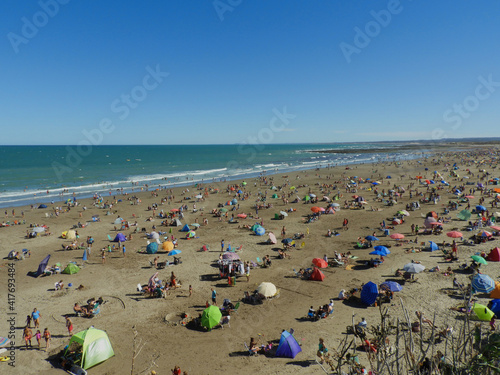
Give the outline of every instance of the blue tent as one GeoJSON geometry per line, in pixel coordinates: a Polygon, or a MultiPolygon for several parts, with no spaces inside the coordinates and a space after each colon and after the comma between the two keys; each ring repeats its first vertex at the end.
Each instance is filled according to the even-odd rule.
{"type": "Polygon", "coordinates": [[[435,251],[439,249],[438,245],[432,241],[429,241],[430,245],[429,244],[429,249],[431,252],[435,251]]]}
{"type": "Polygon", "coordinates": [[[380,240],[376,237],[371,235],[367,236],[364,238],[368,241],[376,241],[380,240]]]}
{"type": "Polygon", "coordinates": [[[374,304],[378,296],[378,285],[370,281],[363,286],[360,297],[361,301],[370,306],[370,305],[374,304]]]}
{"type": "Polygon", "coordinates": [[[281,335],[280,341],[276,353],[276,357],[281,357],[294,358],[298,353],[302,351],[300,346],[292,334],[287,331],[283,331],[281,335]]]}
{"type": "Polygon", "coordinates": [[[181,230],[181,232],[189,232],[190,230],[190,226],[189,228],[188,224],[185,224],[181,230]]]}
{"type": "Polygon", "coordinates": [[[153,243],[148,244],[146,249],[146,253],[150,254],[154,254],[157,253],[158,249],[158,244],[155,242],[151,242],[153,243]]]}
{"type": "Polygon", "coordinates": [[[379,245],[374,247],[374,250],[378,252],[380,252],[383,254],[375,254],[378,255],[386,255],[390,254],[390,252],[388,248],[384,246],[379,245]]]}
{"type": "Polygon", "coordinates": [[[40,263],[37,271],[35,277],[37,277],[43,274],[44,274],[46,268],[48,264],[50,257],[50,255],[47,256],[47,257],[43,259],[41,263],[40,263]]]}
{"type": "Polygon", "coordinates": [[[231,205],[237,205],[238,202],[236,198],[235,198],[231,201],[231,205]]]}
{"type": "Polygon", "coordinates": [[[126,237],[123,233],[119,233],[114,237],[116,238],[112,241],[115,242],[124,242],[126,241],[126,237]]]}
{"type": "Polygon", "coordinates": [[[390,252],[388,249],[387,251],[381,250],[375,250],[369,253],[370,255],[387,256],[387,255],[391,253],[390,252]]]}
{"type": "Polygon", "coordinates": [[[41,204],[37,207],[40,209],[47,208],[47,205],[43,204],[41,204]]]}
{"type": "Polygon", "coordinates": [[[491,310],[496,314],[494,315],[500,316],[500,299],[494,299],[489,303],[488,308],[491,310]]]}

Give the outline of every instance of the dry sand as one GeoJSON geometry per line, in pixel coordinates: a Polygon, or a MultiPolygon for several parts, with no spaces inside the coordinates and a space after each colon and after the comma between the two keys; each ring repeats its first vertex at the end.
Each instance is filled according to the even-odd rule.
{"type": "MultiPolygon", "coordinates": [[[[193,186],[188,194],[182,195],[183,188],[174,189],[175,201],[158,208],[168,211],[185,203],[190,207],[182,223],[201,222],[207,216],[209,224],[197,229],[197,240],[178,239],[183,263],[160,270],[160,278],[167,279],[173,270],[183,285],[164,299],[145,298],[136,292],[137,283],[145,284],[155,271],[148,263],[155,256],[136,253],[147,244],[143,235],[137,234],[126,245],[126,259],[118,250],[108,255],[103,265],[98,249],[108,245],[107,235],[115,236],[113,221],[118,215],[150,231],[154,223],[158,230],[169,232],[170,228],[160,227],[161,218],[146,222],[151,213],[146,207],[159,201],[167,192],[159,191],[159,197],[152,197],[150,192],[137,193],[142,199],[141,205],[131,205],[126,196],[116,196],[124,200],[113,207],[114,214],[106,216],[107,209],[92,208],[92,199],[82,200],[81,205],[57,217],[46,218],[47,209],[16,208],[16,220],[24,210],[26,224],[0,228],[0,242],[4,258],[11,249],[30,248],[32,257],[15,262],[16,278],[16,368],[0,362],[0,373],[35,374],[63,373],[60,369],[53,368],[47,358],[61,350],[69,340],[63,317],[72,313],[75,301],[84,304],[88,298],[102,296],[106,301],[96,319],[72,317],[75,332],[94,326],[107,331],[115,352],[113,358],[89,370],[90,374],[130,374],[133,349],[134,326],[138,333],[138,344],[145,345],[135,360],[135,373],[150,373],[143,370],[153,369],[159,374],[168,374],[176,364],[190,374],[305,374],[324,373],[314,361],[319,337],[323,337],[329,348],[337,347],[354,313],[356,322],[365,316],[369,325],[379,322],[379,308],[354,306],[336,300],[334,316],[315,322],[303,320],[310,306],[317,307],[338,296],[340,289],[349,289],[370,281],[377,283],[393,278],[396,269],[413,260],[421,261],[428,269],[439,264],[442,269],[445,265],[441,252],[404,253],[411,245],[396,246],[396,241],[382,235],[378,223],[392,217],[410,201],[408,193],[393,208],[374,201],[374,191],[367,191],[369,184],[361,184],[357,193],[369,201],[364,210],[341,210],[334,215],[325,215],[318,221],[306,225],[302,219],[310,212],[311,204],[285,204],[279,199],[270,199],[273,192],[268,191],[268,201],[274,208],[258,210],[267,232],[274,232],[280,242],[282,226],[286,226],[287,236],[308,231],[304,248],[291,250],[291,259],[277,259],[277,246],[259,244],[268,238],[253,235],[250,231],[214,218],[209,212],[234,196],[226,192],[227,183],[219,182],[203,185],[217,187],[222,191],[195,205],[204,211],[191,212],[194,200],[184,200],[185,196],[194,196],[198,192],[193,186]],[[201,332],[165,322],[165,317],[180,321],[180,313],[197,316],[210,298],[210,287],[216,287],[219,305],[225,297],[235,302],[242,298],[244,291],[253,291],[263,280],[273,282],[280,290],[280,296],[257,306],[242,304],[237,314],[232,315],[230,328],[201,332]],[[341,267],[324,269],[324,282],[303,281],[294,277],[293,269],[310,267],[312,258],[349,251],[363,260],[370,259],[369,250],[354,250],[355,239],[374,233],[380,238],[379,244],[391,245],[392,253],[379,268],[367,268],[359,264],[350,271],[341,267]],[[89,234],[95,238],[92,254],[78,274],[33,278],[26,275],[28,271],[36,271],[38,264],[47,254],[51,254],[50,264],[82,263],[83,250],[62,251],[60,233],[71,228],[75,223],[88,221],[97,213],[102,220],[78,231],[83,242],[89,234]],[[235,286],[227,286],[227,280],[218,280],[218,270],[214,265],[218,258],[222,238],[233,247],[243,246],[240,255],[244,261],[270,254],[273,267],[252,269],[249,283],[241,276],[235,286]],[[295,359],[268,358],[263,355],[249,357],[244,346],[254,336],[263,342],[279,339],[282,329],[295,329],[295,335],[303,350],[295,359]],[[53,336],[50,353],[35,349],[22,349],[22,331],[26,316],[36,307],[41,313],[41,329],[48,327],[53,336]],[[30,223],[47,224],[53,235],[30,239],[24,238],[30,223]],[[288,208],[297,209],[283,220],[273,220],[275,213],[288,208]],[[54,283],[60,279],[74,286],[54,292],[54,283]],[[341,235],[329,238],[325,236],[328,229],[338,230],[341,235]],[[349,230],[342,231],[343,218],[349,219],[349,230]],[[210,245],[210,252],[198,252],[202,245],[210,245]],[[190,283],[194,290],[193,297],[187,297],[190,283]],[[74,288],[80,285],[86,286],[80,291],[74,288]],[[371,205],[381,210],[369,211],[371,205]],[[151,367],[153,356],[156,366],[151,367]]],[[[444,162],[458,162],[458,155],[443,155],[425,160],[396,163],[358,165],[300,172],[286,177],[279,173],[275,175],[273,183],[266,186],[257,179],[247,179],[245,190],[251,193],[250,198],[241,202],[239,211],[253,214],[258,192],[291,181],[284,191],[288,194],[290,185],[307,185],[296,190],[300,198],[310,191],[320,197],[324,195],[318,184],[336,184],[346,200],[353,200],[344,188],[345,178],[351,176],[380,179],[385,190],[394,184],[406,187],[413,181],[421,192],[426,190],[413,179],[417,174],[429,178],[436,169],[454,186],[462,179],[448,177],[444,162]]],[[[445,293],[452,285],[452,277],[426,271],[418,275],[418,283],[404,283],[404,290],[398,294],[410,312],[420,308],[431,319],[435,313],[438,327],[457,324],[457,314],[448,309],[458,302],[445,293]]],[[[422,204],[421,210],[411,212],[405,223],[394,230],[413,240],[409,235],[412,222],[422,226],[424,214],[431,211],[443,212],[444,205],[454,196],[442,189],[439,204],[422,204]]],[[[462,231],[465,223],[456,220],[456,210],[447,215],[453,218],[440,236],[419,236],[419,241],[452,242],[444,233],[455,228],[462,231]]],[[[459,246],[460,264],[472,254],[495,247],[496,241],[473,247],[459,246]]],[[[5,257],[1,264],[0,281],[2,306],[7,306],[7,262],[5,257]]],[[[469,181],[477,181],[479,167],[494,173],[490,165],[461,165],[461,174],[468,167],[474,174],[469,181]]],[[[482,271],[495,278],[499,275],[500,264],[490,262],[482,271]]],[[[1,308],[0,335],[8,331],[6,309],[1,308]]],[[[391,316],[402,316],[398,297],[391,309],[391,316]]],[[[172,229],[176,238],[185,237],[178,227],[172,229]]],[[[255,219],[239,219],[239,224],[253,224],[255,219]]],[[[459,274],[459,281],[467,284],[467,275],[459,274]]],[[[364,352],[360,357],[362,363],[368,364],[364,352]]],[[[167,259],[166,254],[160,254],[160,262],[167,259]]],[[[481,197],[478,191],[472,205],[481,197]]]]}

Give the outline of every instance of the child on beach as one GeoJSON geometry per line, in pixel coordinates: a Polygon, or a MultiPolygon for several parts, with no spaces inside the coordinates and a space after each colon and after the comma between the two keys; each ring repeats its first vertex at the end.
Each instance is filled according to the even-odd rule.
{"type": "Polygon", "coordinates": [[[189,297],[191,297],[193,292],[193,290],[192,285],[189,285],[189,297]]]}
{"type": "Polygon", "coordinates": [[[68,330],[68,332],[70,336],[73,334],[73,325],[71,319],[68,317],[66,317],[66,326],[68,330]]]}
{"type": "Polygon", "coordinates": [[[26,325],[29,327],[31,327],[31,321],[32,319],[30,315],[27,315],[26,321],[26,325]]]}
{"type": "Polygon", "coordinates": [[[40,330],[37,330],[36,334],[35,335],[38,345],[39,350],[40,348],[41,334],[40,330]]]}

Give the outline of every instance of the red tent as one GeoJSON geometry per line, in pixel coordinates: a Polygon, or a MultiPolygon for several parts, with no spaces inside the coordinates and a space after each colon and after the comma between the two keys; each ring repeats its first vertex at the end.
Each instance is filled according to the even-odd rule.
{"type": "Polygon", "coordinates": [[[486,259],[489,261],[496,262],[500,262],[500,249],[499,247],[495,247],[495,248],[491,250],[486,259]]]}
{"type": "Polygon", "coordinates": [[[316,267],[314,267],[313,271],[310,277],[310,280],[321,281],[323,281],[325,277],[325,275],[316,267]]]}

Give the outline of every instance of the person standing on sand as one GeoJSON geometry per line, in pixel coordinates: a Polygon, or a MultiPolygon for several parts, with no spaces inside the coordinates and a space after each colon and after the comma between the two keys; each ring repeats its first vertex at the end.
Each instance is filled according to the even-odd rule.
{"type": "Polygon", "coordinates": [[[215,306],[216,304],[216,299],[217,293],[215,289],[213,288],[211,288],[212,294],[211,293],[212,302],[215,306]]]}
{"type": "Polygon", "coordinates": [[[285,239],[286,233],[286,229],[284,225],[282,228],[281,234],[283,239],[284,237],[285,239]]]}
{"type": "Polygon", "coordinates": [[[28,344],[29,342],[29,347],[32,347],[31,339],[33,334],[31,328],[26,326],[24,329],[23,333],[23,337],[25,341],[26,347],[27,350],[28,348],[28,344]]]}
{"type": "Polygon", "coordinates": [[[66,327],[68,330],[68,332],[70,336],[73,335],[73,326],[72,322],[69,317],[66,317],[66,327]]]}
{"type": "Polygon", "coordinates": [[[34,323],[34,328],[39,328],[39,319],[41,316],[40,312],[36,309],[38,308],[34,308],[34,309],[31,315],[34,323]]]}
{"type": "Polygon", "coordinates": [[[224,239],[222,239],[221,242],[221,252],[225,251],[224,250],[224,239]]]}
{"type": "Polygon", "coordinates": [[[126,249],[124,244],[122,247],[123,258],[124,257],[126,257],[126,249]]]}
{"type": "Polygon", "coordinates": [[[106,257],[104,248],[101,253],[102,260],[102,264],[105,264],[106,257]]]}
{"type": "Polygon", "coordinates": [[[248,260],[246,263],[246,267],[245,267],[247,282],[249,282],[250,274],[250,263],[248,260]]]}
{"type": "Polygon", "coordinates": [[[192,285],[189,285],[189,297],[191,297],[193,293],[193,290],[192,285]]]}

